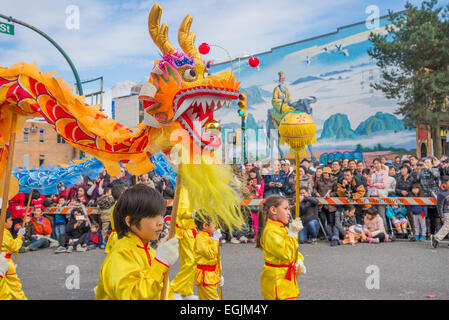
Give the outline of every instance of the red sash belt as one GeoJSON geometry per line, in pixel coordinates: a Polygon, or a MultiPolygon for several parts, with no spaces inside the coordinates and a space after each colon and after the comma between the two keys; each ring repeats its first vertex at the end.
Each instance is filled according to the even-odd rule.
{"type": "Polygon", "coordinates": [[[197,268],[201,270],[202,270],[202,278],[203,286],[205,286],[205,282],[204,284],[205,278],[205,271],[215,271],[216,269],[217,264],[213,264],[215,265],[197,265],[197,268]]]}
{"type": "Polygon", "coordinates": [[[5,257],[6,259],[10,259],[12,254],[10,253],[6,254],[5,257]]]}
{"type": "Polygon", "coordinates": [[[114,229],[112,229],[111,232],[116,232],[116,230],[114,229]]]}
{"type": "Polygon", "coordinates": [[[291,281],[293,277],[293,279],[295,282],[296,284],[296,266],[292,260],[292,262],[288,264],[278,265],[271,264],[267,262],[265,262],[265,265],[271,267],[284,268],[288,268],[287,271],[285,279],[291,281]]]}

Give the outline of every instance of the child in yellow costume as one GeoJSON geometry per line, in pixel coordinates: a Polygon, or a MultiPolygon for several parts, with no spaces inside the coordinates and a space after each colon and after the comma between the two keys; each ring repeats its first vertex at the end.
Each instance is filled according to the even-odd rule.
{"type": "Polygon", "coordinates": [[[175,236],[179,241],[179,248],[180,270],[171,283],[171,288],[173,289],[175,299],[196,300],[199,298],[194,293],[194,280],[196,268],[196,264],[193,251],[194,247],[195,239],[197,232],[195,223],[192,217],[193,213],[188,198],[188,190],[183,186],[181,187],[176,220],[176,231],[175,236]]]}
{"type": "Polygon", "coordinates": [[[9,289],[6,282],[5,276],[10,267],[9,263],[5,257],[6,253],[2,252],[0,255],[0,300],[7,300],[11,299],[11,297],[9,293],[9,289]]]}
{"type": "Polygon", "coordinates": [[[128,189],[120,197],[114,209],[114,217],[118,239],[113,249],[107,256],[102,265],[96,290],[96,300],[160,300],[164,276],[178,259],[178,240],[173,238],[165,242],[158,247],[157,251],[150,247],[150,240],[156,240],[161,232],[163,225],[163,215],[166,209],[166,202],[157,191],[143,184],[139,184],[128,189]]]}
{"type": "Polygon", "coordinates": [[[22,285],[20,280],[17,275],[16,270],[14,263],[11,258],[12,254],[20,249],[23,243],[22,238],[25,233],[25,228],[19,229],[16,239],[14,239],[9,230],[12,226],[12,214],[8,211],[6,215],[6,220],[3,237],[3,241],[1,251],[6,253],[5,257],[9,263],[10,267],[8,271],[5,276],[5,279],[11,295],[12,300],[27,300],[26,296],[22,289],[22,285]]]}
{"type": "MultiPolygon", "coordinates": [[[[109,235],[107,243],[104,251],[106,254],[110,253],[113,247],[118,239],[115,227],[114,217],[113,215],[114,209],[113,207],[112,211],[110,219],[111,229],[112,229],[110,234],[109,235]]],[[[115,201],[114,207],[118,200],[120,196],[128,187],[124,184],[117,184],[112,187],[112,195],[115,201]]]]}
{"type": "Polygon", "coordinates": [[[257,247],[262,249],[265,262],[262,270],[261,279],[261,289],[264,299],[269,300],[284,300],[297,299],[300,293],[297,281],[297,275],[306,274],[306,269],[303,262],[304,258],[298,250],[298,234],[302,227],[301,219],[296,219],[291,222],[289,227],[285,226],[289,223],[290,217],[289,204],[286,198],[274,194],[267,199],[260,208],[258,218],[259,223],[257,237],[257,247]]]}
{"type": "Polygon", "coordinates": [[[194,247],[194,255],[197,266],[195,278],[195,284],[197,287],[199,300],[218,300],[219,298],[217,292],[217,284],[223,285],[223,278],[220,271],[221,267],[219,264],[219,238],[214,238],[213,233],[217,230],[215,225],[206,215],[204,218],[194,215],[195,219],[195,223],[199,231],[196,237],[194,247]]]}

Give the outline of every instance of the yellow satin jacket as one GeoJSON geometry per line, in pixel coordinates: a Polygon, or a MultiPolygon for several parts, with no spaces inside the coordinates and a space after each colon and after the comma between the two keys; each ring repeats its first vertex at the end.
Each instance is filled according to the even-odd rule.
{"type": "Polygon", "coordinates": [[[95,300],[159,300],[161,295],[164,274],[169,271],[169,267],[155,258],[156,251],[147,244],[146,246],[143,240],[135,234],[131,232],[126,236],[117,240],[113,251],[108,254],[101,267],[95,300]]]}
{"type": "Polygon", "coordinates": [[[266,225],[261,238],[261,245],[263,252],[263,256],[265,263],[262,270],[261,279],[261,289],[263,297],[267,300],[279,300],[296,299],[300,293],[296,276],[296,264],[299,258],[304,262],[304,257],[298,251],[298,239],[289,236],[287,227],[281,222],[268,218],[266,225]]]}
{"type": "Polygon", "coordinates": [[[197,268],[195,276],[195,285],[200,286],[215,285],[220,282],[221,278],[218,261],[219,261],[219,242],[213,239],[211,235],[204,231],[200,231],[197,235],[195,240],[194,251],[195,260],[197,264],[197,268]]]}
{"type": "Polygon", "coordinates": [[[180,192],[179,202],[178,205],[178,210],[176,218],[176,229],[175,236],[180,240],[185,237],[188,239],[194,239],[197,233],[195,223],[192,217],[193,210],[190,207],[190,203],[188,199],[188,192],[186,188],[182,185],[180,192]]]}

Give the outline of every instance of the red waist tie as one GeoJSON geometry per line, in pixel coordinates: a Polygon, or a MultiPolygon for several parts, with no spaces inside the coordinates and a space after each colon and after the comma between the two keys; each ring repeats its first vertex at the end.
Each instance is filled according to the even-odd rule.
{"type": "Polygon", "coordinates": [[[205,281],[205,271],[215,271],[216,269],[217,264],[213,264],[215,265],[197,265],[197,268],[201,270],[202,270],[202,276],[203,286],[205,286],[204,279],[205,281]]]}
{"type": "Polygon", "coordinates": [[[10,253],[6,254],[5,257],[6,259],[10,259],[12,254],[10,253]]]}
{"type": "Polygon", "coordinates": [[[111,232],[116,232],[116,230],[114,229],[112,229],[111,232]]]}
{"type": "Polygon", "coordinates": [[[293,276],[293,278],[296,284],[296,266],[293,261],[288,264],[278,265],[271,264],[267,262],[265,262],[265,265],[268,266],[273,267],[284,268],[284,267],[288,268],[285,279],[291,281],[293,276]]]}

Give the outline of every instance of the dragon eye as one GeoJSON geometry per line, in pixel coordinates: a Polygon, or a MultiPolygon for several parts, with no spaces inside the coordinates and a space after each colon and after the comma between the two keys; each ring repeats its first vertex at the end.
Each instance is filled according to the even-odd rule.
{"type": "Polygon", "coordinates": [[[197,76],[196,71],[193,69],[186,69],[184,73],[184,76],[185,80],[190,81],[195,80],[197,76]]]}

